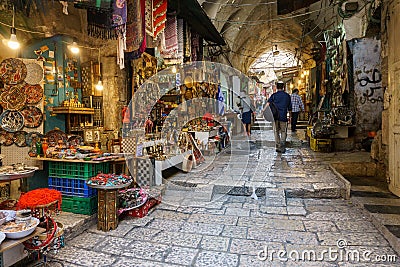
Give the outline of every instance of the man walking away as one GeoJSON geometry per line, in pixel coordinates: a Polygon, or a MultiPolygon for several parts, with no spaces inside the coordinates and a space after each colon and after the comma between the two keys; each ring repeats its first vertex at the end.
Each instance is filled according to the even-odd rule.
{"type": "Polygon", "coordinates": [[[291,98],[289,94],[284,91],[284,83],[280,80],[277,84],[277,91],[271,95],[267,102],[267,105],[264,107],[264,111],[269,105],[272,101],[276,106],[279,112],[279,119],[275,120],[273,126],[275,138],[276,151],[282,153],[286,152],[285,145],[286,147],[287,127],[288,120],[287,115],[288,111],[292,110],[291,98]]]}
{"type": "Polygon", "coordinates": [[[292,109],[291,126],[291,130],[292,132],[296,132],[296,130],[298,118],[300,111],[303,111],[304,113],[304,105],[301,98],[298,94],[299,90],[296,88],[295,88],[292,93],[291,97],[292,109]]]}

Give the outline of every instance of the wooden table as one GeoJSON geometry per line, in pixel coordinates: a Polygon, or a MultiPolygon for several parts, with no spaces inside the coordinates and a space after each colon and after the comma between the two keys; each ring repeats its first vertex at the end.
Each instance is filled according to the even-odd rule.
{"type": "Polygon", "coordinates": [[[25,237],[18,239],[10,239],[6,238],[2,243],[0,246],[0,267],[4,267],[13,265],[27,256],[24,252],[24,246],[22,243],[27,240],[36,236],[46,231],[46,229],[39,227],[37,227],[33,233],[25,237]]]}

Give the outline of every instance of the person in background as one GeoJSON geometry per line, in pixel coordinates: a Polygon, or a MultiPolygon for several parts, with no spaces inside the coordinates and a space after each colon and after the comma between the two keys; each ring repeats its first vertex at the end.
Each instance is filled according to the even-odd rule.
{"type": "Polygon", "coordinates": [[[252,118],[251,101],[250,97],[247,94],[243,89],[240,93],[240,98],[239,96],[240,102],[238,106],[242,109],[242,122],[245,126],[245,131],[248,137],[249,136],[251,135],[251,124],[252,118]]]}
{"type": "Polygon", "coordinates": [[[291,126],[291,130],[292,132],[296,132],[296,128],[298,119],[298,114],[299,116],[300,111],[304,112],[304,106],[303,102],[301,98],[298,94],[299,90],[296,88],[295,88],[292,93],[291,97],[292,109],[291,126]]]}
{"type": "Polygon", "coordinates": [[[286,151],[285,146],[286,148],[287,127],[288,119],[287,114],[289,110],[290,117],[292,108],[291,99],[290,95],[284,91],[284,84],[282,81],[278,81],[276,87],[277,91],[271,95],[266,104],[263,110],[263,113],[269,105],[269,103],[274,102],[276,106],[279,111],[279,118],[274,122],[273,126],[275,137],[276,152],[284,153],[286,151]]]}

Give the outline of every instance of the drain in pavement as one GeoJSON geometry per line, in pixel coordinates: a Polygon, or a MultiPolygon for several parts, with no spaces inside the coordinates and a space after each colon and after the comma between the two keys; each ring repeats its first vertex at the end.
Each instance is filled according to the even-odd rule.
{"type": "Polygon", "coordinates": [[[197,187],[197,184],[193,183],[190,183],[182,181],[171,181],[172,184],[184,187],[187,187],[192,188],[197,187]]]}

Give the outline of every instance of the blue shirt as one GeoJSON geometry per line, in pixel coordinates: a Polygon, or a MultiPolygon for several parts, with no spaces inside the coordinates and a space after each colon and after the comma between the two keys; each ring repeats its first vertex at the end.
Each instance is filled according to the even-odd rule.
{"type": "Polygon", "coordinates": [[[288,121],[287,114],[288,110],[292,110],[291,98],[289,94],[283,91],[278,90],[276,93],[272,94],[270,98],[268,99],[268,103],[274,102],[277,107],[279,111],[279,121],[286,122],[288,121]]]}
{"type": "Polygon", "coordinates": [[[298,94],[294,93],[291,95],[292,111],[293,112],[297,112],[304,111],[304,106],[301,98],[298,94]]]}

